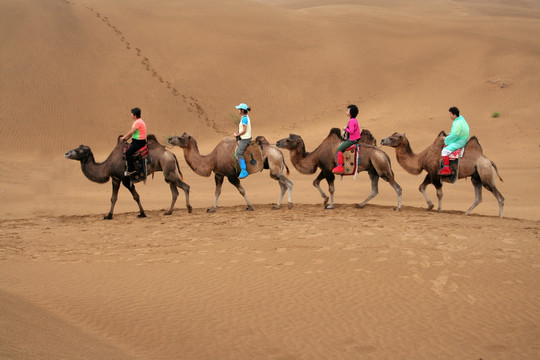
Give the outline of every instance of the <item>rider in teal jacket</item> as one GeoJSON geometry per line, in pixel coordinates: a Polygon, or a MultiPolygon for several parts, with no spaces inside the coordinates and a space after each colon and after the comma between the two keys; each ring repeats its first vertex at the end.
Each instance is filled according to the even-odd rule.
{"type": "Polygon", "coordinates": [[[440,175],[450,175],[451,173],[449,156],[452,152],[465,146],[469,138],[470,128],[464,117],[460,115],[458,107],[451,107],[449,110],[451,119],[453,120],[451,131],[449,135],[445,137],[444,142],[445,145],[441,152],[443,167],[440,172],[440,175]]]}
{"type": "Polygon", "coordinates": [[[465,146],[469,138],[470,129],[468,124],[463,116],[458,115],[453,122],[450,134],[445,138],[444,142],[446,146],[445,149],[450,151],[454,151],[461,148],[465,146]]]}

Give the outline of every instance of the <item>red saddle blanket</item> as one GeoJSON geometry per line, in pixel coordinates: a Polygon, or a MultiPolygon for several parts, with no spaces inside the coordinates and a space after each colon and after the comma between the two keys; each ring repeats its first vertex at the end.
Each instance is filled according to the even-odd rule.
{"type": "MultiPolygon", "coordinates": [[[[441,176],[441,181],[451,183],[455,183],[459,177],[459,161],[461,157],[463,157],[464,152],[464,148],[460,148],[452,152],[449,156],[449,165],[451,173],[448,175],[441,176]]],[[[439,175],[440,171],[444,167],[442,157],[440,160],[440,164],[439,175]]]]}
{"type": "MultiPolygon", "coordinates": [[[[130,178],[133,183],[141,181],[146,181],[147,173],[147,167],[151,160],[149,156],[149,150],[147,144],[134,153],[133,157],[135,172],[130,178]]],[[[124,148],[123,153],[124,160],[126,160],[126,155],[125,157],[126,152],[130,145],[131,144],[127,144],[124,148]]]]}
{"type": "MultiPolygon", "coordinates": [[[[145,145],[143,147],[138,150],[133,154],[133,158],[135,159],[139,158],[141,159],[145,159],[148,157],[149,151],[148,147],[149,146],[145,145]]],[[[127,151],[130,145],[131,144],[127,143],[123,150],[123,155],[125,161],[126,150],[127,151]]]]}
{"type": "Polygon", "coordinates": [[[360,159],[360,146],[357,144],[352,145],[343,152],[344,160],[344,171],[343,175],[355,175],[357,172],[358,166],[360,159]]]}
{"type": "Polygon", "coordinates": [[[462,157],[464,153],[464,148],[460,148],[452,152],[449,156],[450,159],[458,159],[462,157]]]}

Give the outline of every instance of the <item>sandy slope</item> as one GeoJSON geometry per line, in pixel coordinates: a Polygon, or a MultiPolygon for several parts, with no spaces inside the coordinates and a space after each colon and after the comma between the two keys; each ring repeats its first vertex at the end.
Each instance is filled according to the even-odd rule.
{"type": "Polygon", "coordinates": [[[369,1],[282,0],[188,1],[73,0],[31,1],[1,0],[0,55],[0,169],[0,304],[1,308],[0,357],[11,358],[278,359],[379,358],[538,358],[539,177],[540,45],[540,6],[537,1],[369,1]],[[63,158],[64,152],[83,143],[92,147],[97,161],[103,161],[131,124],[130,108],[140,106],[150,131],[161,141],[187,131],[197,137],[201,153],[209,153],[220,139],[234,133],[238,116],[233,105],[246,101],[252,108],[253,131],[275,141],[293,132],[303,136],[308,152],[314,149],[332,128],[346,125],[345,105],[355,102],[360,108],[359,122],[380,140],[396,131],[406,132],[416,153],[430,145],[440,130],[449,130],[448,106],[459,106],[488,157],[496,163],[504,182],[496,182],[505,199],[505,220],[497,219],[497,201],[484,189],[484,201],[469,218],[461,215],[475,199],[470,179],[444,186],[443,213],[425,212],[425,202],[417,188],[424,177],[407,174],[396,162],[393,149],[385,148],[403,192],[403,212],[395,213],[396,194],[381,180],[378,195],[365,210],[352,207],[369,195],[368,174],[336,182],[336,211],[323,211],[321,197],[311,184],[316,175],[299,175],[285,153],[294,183],[293,209],[269,210],[279,197],[278,185],[264,172],[242,181],[256,212],[244,213],[244,201],[230,185],[225,183],[217,214],[204,214],[214,199],[214,179],[199,177],[188,168],[180,149],[174,149],[186,182],[191,186],[190,200],[195,213],[187,214],[182,193],[171,218],[161,215],[172,199],[161,174],[137,188],[150,218],[135,219],[136,205],[122,188],[112,223],[100,220],[109,208],[110,184],[93,184],[84,177],[78,163],[63,158]]]}

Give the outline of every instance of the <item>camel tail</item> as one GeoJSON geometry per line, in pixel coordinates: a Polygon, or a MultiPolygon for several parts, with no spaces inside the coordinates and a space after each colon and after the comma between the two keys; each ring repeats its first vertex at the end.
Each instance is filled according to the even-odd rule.
{"type": "Polygon", "coordinates": [[[286,173],[288,177],[290,174],[289,168],[288,167],[286,163],[285,162],[284,160],[283,163],[286,169],[286,173]]]}
{"type": "Polygon", "coordinates": [[[179,164],[177,158],[175,154],[173,154],[176,164],[177,170],[178,170],[180,179],[183,181],[183,175],[180,169],[179,164]]]}
{"type": "Polygon", "coordinates": [[[495,169],[496,173],[499,178],[502,183],[503,181],[503,180],[501,176],[499,174],[497,167],[493,161],[491,161],[491,164],[494,169],[495,169]]]}

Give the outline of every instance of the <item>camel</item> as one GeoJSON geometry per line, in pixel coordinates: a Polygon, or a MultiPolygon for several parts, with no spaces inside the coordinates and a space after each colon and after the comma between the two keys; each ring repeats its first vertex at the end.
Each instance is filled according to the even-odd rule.
{"type": "Polygon", "coordinates": [[[286,191],[288,191],[288,207],[290,210],[293,206],[292,199],[292,190],[294,183],[287,177],[290,173],[289,169],[285,162],[283,154],[277,147],[269,143],[264,136],[258,136],[254,139],[261,148],[264,165],[264,169],[269,169],[271,178],[278,181],[281,189],[281,194],[277,204],[272,209],[279,209],[281,205],[283,197],[286,191]],[[284,170],[286,170],[286,175],[284,174],[284,170]]]}
{"type": "MultiPolygon", "coordinates": [[[[445,132],[441,131],[433,143],[420,153],[415,154],[411,148],[409,141],[404,133],[400,133],[396,132],[390,136],[381,140],[381,144],[387,146],[394,147],[398,163],[410,174],[419,175],[424,169],[427,173],[423,182],[419,187],[419,191],[423,194],[428,206],[427,210],[431,210],[434,206],[426,192],[426,188],[429,184],[433,184],[436,189],[438,201],[438,211],[441,211],[443,195],[441,177],[438,173],[439,171],[439,161],[441,157],[441,151],[444,145],[445,132]]],[[[458,179],[470,177],[472,181],[475,191],[475,200],[471,207],[465,213],[467,216],[482,200],[482,186],[493,193],[499,204],[499,217],[502,218],[503,214],[504,198],[501,193],[497,190],[495,183],[495,176],[493,169],[501,181],[502,181],[495,163],[490,160],[485,156],[477,138],[473,135],[465,145],[464,156],[459,160],[458,179]]]]}
{"type": "MultiPolygon", "coordinates": [[[[175,136],[168,139],[170,145],[181,147],[183,149],[186,162],[195,173],[201,176],[209,177],[213,171],[216,185],[214,204],[206,211],[211,213],[216,211],[219,197],[225,176],[230,183],[236,187],[247,203],[246,211],[253,211],[253,208],[238,177],[237,171],[237,167],[233,158],[236,147],[236,140],[230,137],[226,137],[219,142],[209,155],[201,155],[199,151],[196,139],[188,133],[185,133],[180,136],[175,136]]],[[[285,189],[289,189],[289,208],[292,208],[291,193],[293,183],[283,174],[284,162],[283,156],[279,150],[277,152],[269,146],[262,146],[263,150],[263,159],[266,165],[270,166],[270,175],[279,182],[281,189],[281,195],[277,205],[273,208],[280,208],[285,189]]]]}
{"type": "MultiPolygon", "coordinates": [[[[120,141],[118,136],[118,141],[116,146],[105,161],[101,163],[96,163],[92,152],[89,146],[81,145],[77,148],[67,151],[64,156],[68,159],[77,160],[81,162],[81,167],[84,174],[89,180],[99,183],[107,183],[112,177],[112,188],[111,207],[109,212],[103,219],[112,219],[114,207],[118,197],[119,188],[121,183],[131,192],[133,199],[137,202],[140,212],[138,217],[142,218],[146,216],[140,201],[140,197],[129,177],[124,177],[124,172],[126,168],[126,164],[123,158],[123,150],[126,145],[126,141],[120,141]]],[[[190,186],[182,181],[182,175],[176,158],[174,154],[167,150],[159,143],[154,135],[150,134],[147,137],[148,147],[151,160],[147,168],[148,175],[152,174],[157,171],[163,171],[166,183],[169,183],[172,195],[172,202],[169,210],[164,213],[166,216],[172,214],[175,203],[179,193],[177,187],[184,191],[186,199],[186,205],[189,213],[193,212],[189,200],[189,194],[190,186]]]]}
{"type": "MultiPolygon", "coordinates": [[[[287,138],[279,140],[276,144],[277,147],[290,150],[290,158],[293,165],[301,174],[314,174],[319,167],[321,171],[313,183],[313,184],[319,191],[324,201],[323,206],[327,209],[334,209],[335,174],[331,171],[335,166],[335,155],[338,147],[342,141],[342,137],[338,128],[332,128],[326,139],[312,152],[306,152],[304,143],[302,139],[299,135],[292,134],[287,138]],[[325,178],[329,187],[330,199],[320,187],[320,182],[325,178]]],[[[361,203],[355,207],[362,208],[374,197],[378,194],[378,184],[379,178],[382,178],[390,184],[396,192],[398,197],[398,203],[397,210],[401,210],[401,198],[402,190],[399,184],[395,180],[388,155],[376,147],[376,141],[368,130],[363,129],[360,142],[361,148],[360,163],[356,172],[367,171],[371,180],[371,194],[361,203]]]]}

